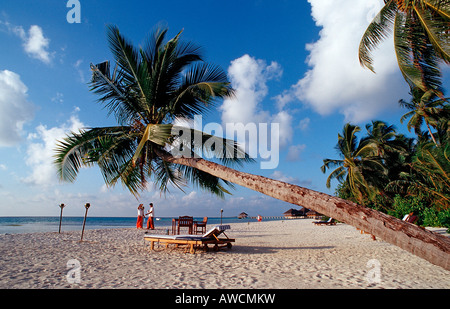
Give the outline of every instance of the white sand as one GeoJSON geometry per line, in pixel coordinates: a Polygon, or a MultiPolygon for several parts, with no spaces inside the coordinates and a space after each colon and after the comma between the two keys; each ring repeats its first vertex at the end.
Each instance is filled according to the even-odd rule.
{"type": "MultiPolygon", "coordinates": [[[[343,224],[332,226],[315,226],[310,219],[231,224],[232,228],[227,234],[231,238],[235,238],[236,242],[231,250],[224,249],[218,252],[198,250],[195,254],[184,253],[184,249],[171,247],[167,249],[160,247],[150,252],[148,242],[143,242],[144,231],[134,229],[86,230],[83,242],[79,242],[81,232],[41,233],[10,235],[0,235],[0,288],[205,288],[209,289],[224,288],[264,289],[333,288],[450,288],[450,272],[443,269],[381,240],[372,241],[370,235],[362,234],[353,227],[343,224]],[[68,272],[67,262],[73,258],[81,262],[80,283],[69,283],[66,276],[68,272]],[[375,270],[374,266],[367,265],[368,261],[374,259],[379,261],[379,282],[371,283],[368,279],[375,270]]],[[[164,233],[163,229],[157,229],[157,233],[164,233]]]]}

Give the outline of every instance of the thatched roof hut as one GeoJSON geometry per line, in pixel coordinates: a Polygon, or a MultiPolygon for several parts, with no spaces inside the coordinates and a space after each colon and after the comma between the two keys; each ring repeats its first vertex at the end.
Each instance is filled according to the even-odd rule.
{"type": "Polygon", "coordinates": [[[292,217],[305,216],[306,211],[309,211],[306,208],[302,207],[298,210],[292,208],[282,214],[286,217],[292,217]]]}
{"type": "Polygon", "coordinates": [[[248,214],[244,212],[242,212],[242,213],[238,215],[238,219],[243,219],[248,217],[248,214]]]}
{"type": "Polygon", "coordinates": [[[306,216],[309,218],[313,218],[316,219],[322,216],[322,215],[313,210],[308,210],[310,211],[306,212],[306,216]]]}

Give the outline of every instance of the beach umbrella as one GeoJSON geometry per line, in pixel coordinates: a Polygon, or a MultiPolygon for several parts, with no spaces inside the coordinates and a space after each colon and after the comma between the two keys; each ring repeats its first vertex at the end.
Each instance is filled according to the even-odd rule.
{"type": "Polygon", "coordinates": [[[66,206],[62,203],[58,206],[61,208],[60,217],[59,229],[59,233],[61,232],[61,228],[62,218],[63,208],[66,206]]]}
{"type": "Polygon", "coordinates": [[[84,218],[82,230],[81,239],[80,241],[84,240],[83,239],[84,232],[85,226],[88,210],[90,206],[90,203],[86,203],[85,206],[86,210],[84,218]]]}

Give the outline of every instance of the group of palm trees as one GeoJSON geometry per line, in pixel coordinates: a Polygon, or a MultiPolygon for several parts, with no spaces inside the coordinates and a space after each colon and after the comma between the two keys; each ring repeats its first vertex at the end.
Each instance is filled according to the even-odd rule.
{"type": "Polygon", "coordinates": [[[321,168],[322,172],[330,171],[326,184],[329,189],[333,179],[340,181],[336,191],[340,197],[387,212],[392,209],[395,196],[417,196],[431,206],[441,209],[446,209],[450,207],[450,181],[449,104],[438,107],[432,107],[439,112],[423,117],[420,110],[415,110],[407,126],[417,128],[423,122],[427,122],[436,132],[423,131],[418,130],[416,138],[407,137],[397,132],[394,126],[378,120],[366,125],[366,133],[359,139],[357,135],[362,129],[358,126],[347,123],[338,137],[336,148],[341,158],[337,159],[325,159],[321,168]]]}
{"type": "Polygon", "coordinates": [[[359,58],[362,65],[374,71],[371,52],[392,30],[399,69],[410,88],[411,101],[400,100],[399,105],[409,111],[400,118],[401,123],[407,120],[407,131],[415,130],[416,138],[410,138],[398,133],[394,127],[381,121],[374,121],[366,126],[367,134],[358,141],[356,134],[362,130],[359,126],[345,124],[342,134],[338,135],[337,149],[341,157],[339,160],[325,159],[321,168],[324,173],[328,170],[332,170],[327,180],[328,188],[332,179],[337,179],[340,183],[337,190],[338,195],[364,205],[390,211],[395,195],[406,196],[410,195],[417,196],[430,206],[445,209],[450,208],[450,107],[448,98],[444,98],[444,91],[442,83],[442,63],[450,64],[450,0],[385,0],[385,5],[367,29],[360,43],[359,58]]]}

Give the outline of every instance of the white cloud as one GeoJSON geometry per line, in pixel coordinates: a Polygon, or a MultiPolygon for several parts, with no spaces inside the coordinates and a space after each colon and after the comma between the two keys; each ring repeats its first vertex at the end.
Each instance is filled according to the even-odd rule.
{"type": "Polygon", "coordinates": [[[300,160],[300,156],[302,152],[306,149],[306,145],[302,144],[298,145],[293,145],[288,148],[288,153],[286,157],[287,161],[293,162],[298,161],[300,160]]]}
{"type": "Polygon", "coordinates": [[[280,134],[279,138],[279,146],[284,147],[292,142],[293,134],[294,131],[292,127],[292,122],[293,118],[291,114],[289,112],[285,111],[280,111],[272,117],[271,122],[280,124],[279,125],[279,130],[280,134]]]}
{"type": "Polygon", "coordinates": [[[309,128],[310,122],[310,118],[307,117],[301,120],[300,121],[298,125],[298,127],[301,131],[305,131],[309,128]]]}
{"type": "Polygon", "coordinates": [[[190,192],[189,194],[185,195],[181,198],[183,200],[181,201],[190,202],[195,201],[197,198],[197,192],[195,191],[190,192]]]}
{"type": "Polygon", "coordinates": [[[51,61],[51,56],[48,51],[50,40],[44,36],[42,29],[36,25],[32,25],[29,30],[28,37],[23,38],[25,51],[31,56],[45,63],[49,64],[51,61]]]}
{"type": "Polygon", "coordinates": [[[13,146],[17,144],[21,141],[21,137],[23,133],[23,125],[27,122],[33,119],[35,106],[27,100],[27,93],[28,89],[24,83],[21,80],[19,75],[13,72],[5,70],[0,72],[0,146],[13,146]]]}
{"type": "Polygon", "coordinates": [[[81,69],[83,62],[83,60],[82,59],[78,59],[73,66],[77,72],[79,77],[79,81],[82,83],[86,83],[87,79],[85,76],[85,72],[81,69]]]}
{"type": "Polygon", "coordinates": [[[55,103],[58,103],[62,104],[64,101],[64,95],[63,93],[57,92],[55,96],[51,98],[51,101],[55,103]]]}
{"type": "MultiPolygon", "coordinates": [[[[280,78],[283,72],[281,66],[277,63],[272,61],[269,66],[266,61],[252,57],[247,54],[233,61],[228,69],[228,73],[232,86],[236,90],[234,98],[224,100],[223,104],[220,109],[222,112],[222,123],[241,123],[245,125],[253,122],[257,125],[261,123],[279,123],[280,127],[280,147],[286,146],[292,140],[293,130],[291,126],[292,120],[292,116],[287,112],[280,109],[278,113],[272,115],[269,111],[263,109],[261,105],[263,101],[268,95],[268,89],[267,82],[271,80],[280,78]]],[[[278,104],[281,108],[285,106],[278,104]]]]}
{"type": "Polygon", "coordinates": [[[223,104],[221,108],[222,112],[222,123],[241,123],[246,124],[251,122],[256,123],[266,122],[267,118],[267,112],[263,111],[259,105],[268,93],[267,81],[280,76],[282,72],[280,67],[277,63],[273,62],[269,65],[263,60],[258,60],[248,55],[245,55],[233,61],[228,69],[228,74],[233,87],[236,91],[235,98],[224,100],[223,104]]]}
{"type": "Polygon", "coordinates": [[[38,126],[35,133],[29,134],[28,138],[30,142],[27,148],[25,164],[31,168],[31,174],[23,179],[23,182],[34,185],[45,186],[53,185],[57,183],[57,178],[56,169],[53,163],[54,159],[55,149],[57,140],[64,138],[67,134],[73,131],[77,132],[85,126],[78,118],[75,114],[67,122],[58,127],[54,127],[49,129],[43,125],[38,126]]]}
{"type": "Polygon", "coordinates": [[[8,22],[0,21],[0,25],[4,25],[8,31],[15,34],[22,40],[24,49],[27,54],[33,58],[37,59],[49,65],[53,56],[48,50],[50,42],[50,39],[46,38],[41,27],[37,25],[32,25],[29,29],[27,33],[22,26],[14,26],[8,22]]]}
{"type": "Polygon", "coordinates": [[[307,49],[310,53],[307,62],[311,68],[299,82],[283,94],[283,100],[298,98],[321,115],[328,115],[337,111],[345,115],[346,121],[362,122],[372,118],[389,108],[396,107],[398,99],[407,94],[407,87],[400,75],[395,57],[392,38],[385,41],[374,53],[375,67],[377,74],[361,67],[358,60],[358,49],[361,38],[375,12],[380,9],[383,1],[379,0],[369,0],[365,1],[355,0],[308,0],[312,7],[312,14],[317,26],[322,27],[319,40],[312,44],[307,45],[307,49]]]}
{"type": "Polygon", "coordinates": [[[294,184],[298,182],[299,181],[298,178],[292,177],[284,174],[283,172],[276,170],[270,176],[270,178],[284,182],[294,184]]]}

